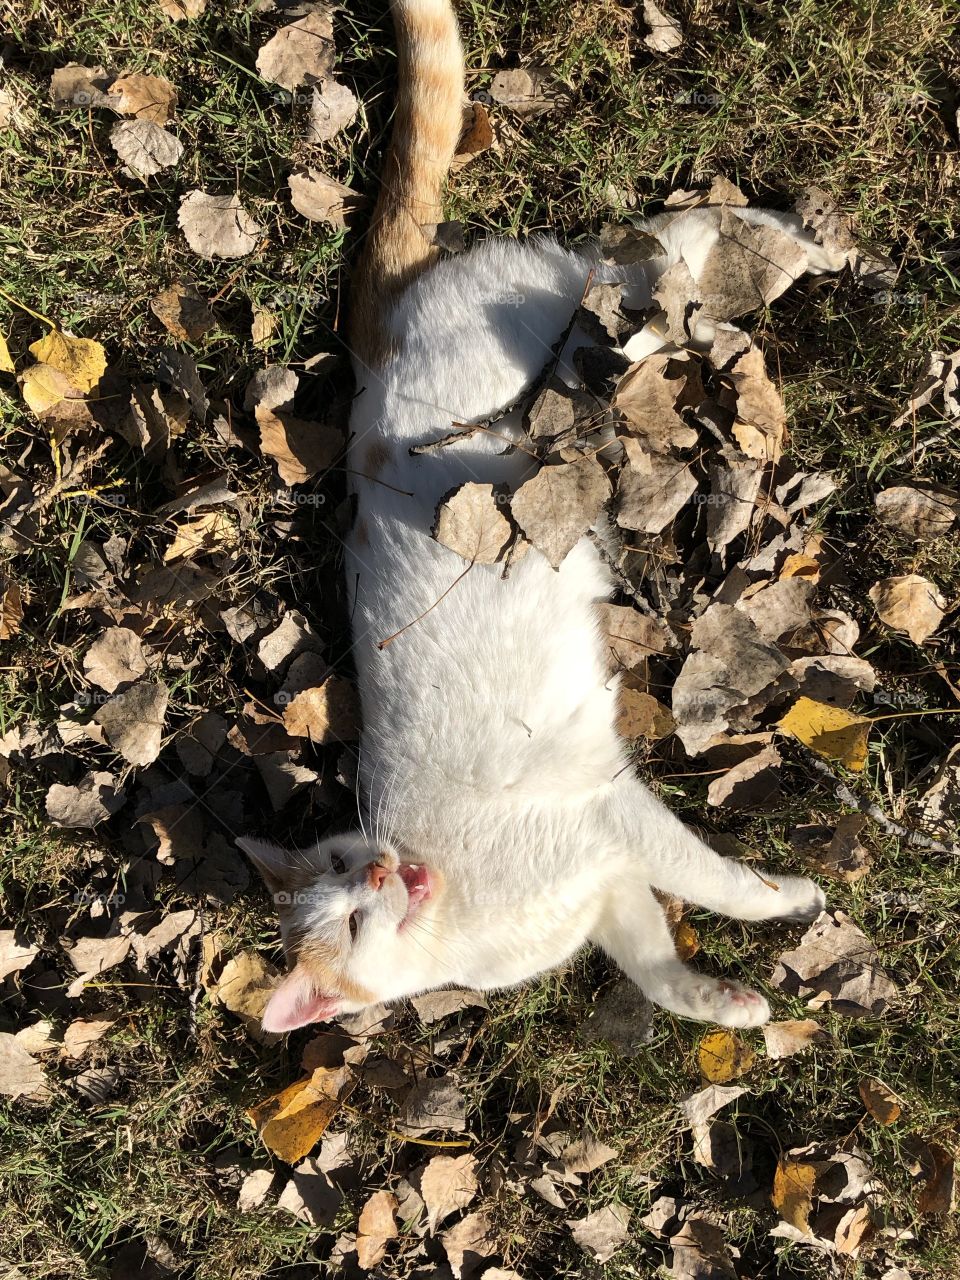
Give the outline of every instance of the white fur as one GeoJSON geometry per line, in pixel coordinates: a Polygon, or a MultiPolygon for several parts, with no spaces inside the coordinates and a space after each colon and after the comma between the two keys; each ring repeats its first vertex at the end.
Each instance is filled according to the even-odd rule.
{"type": "MultiPolygon", "coordinates": [[[[429,536],[437,501],[466,480],[518,485],[529,472],[530,458],[484,432],[433,454],[411,457],[409,448],[449,433],[452,423],[483,420],[515,400],[540,371],[578,303],[591,270],[604,272],[597,255],[566,252],[549,238],[523,243],[496,241],[444,262],[409,288],[388,320],[402,353],[384,372],[360,367],[349,449],[359,511],[346,556],[364,726],[361,753],[362,805],[376,828],[357,846],[347,880],[358,885],[364,864],[385,847],[440,874],[443,884],[402,932],[388,912],[377,920],[358,887],[349,905],[372,912],[362,923],[355,953],[344,947],[343,970],[385,1001],[451,983],[489,989],[519,983],[561,962],[589,940],[600,944],[652,1000],[682,1015],[734,1025],[755,1025],[770,1016],[763,998],[736,985],[703,977],[680,963],[651,885],[739,919],[810,918],[822,909],[824,895],[810,880],[759,873],[710,851],[637,780],[614,726],[617,686],[605,675],[595,605],[609,596],[612,584],[590,540],[582,539],[556,572],[533,550],[504,578],[501,566],[472,566],[429,536]],[[372,442],[390,445],[391,459],[375,478],[363,479],[372,442]]],[[[641,305],[668,263],[683,256],[694,274],[717,235],[717,211],[696,210],[652,224],[668,256],[607,277],[628,278],[641,305]]],[[[330,938],[344,879],[324,872],[325,843],[305,856],[320,860],[299,924],[330,938]]],[[[833,268],[788,215],[735,210],[750,221],[773,221],[810,246],[812,270],[833,268]]]]}

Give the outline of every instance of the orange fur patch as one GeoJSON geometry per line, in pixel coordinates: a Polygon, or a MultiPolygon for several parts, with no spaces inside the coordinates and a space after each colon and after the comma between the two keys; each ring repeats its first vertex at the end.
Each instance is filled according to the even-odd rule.
{"type": "Polygon", "coordinates": [[[320,991],[325,994],[339,995],[357,1003],[366,1004],[376,1003],[375,995],[359,984],[352,981],[342,971],[339,951],[335,945],[318,939],[307,939],[300,948],[298,960],[310,973],[320,991]]]}

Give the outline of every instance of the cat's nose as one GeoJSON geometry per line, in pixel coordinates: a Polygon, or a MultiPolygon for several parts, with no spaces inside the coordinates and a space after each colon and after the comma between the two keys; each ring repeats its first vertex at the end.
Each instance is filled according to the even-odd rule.
{"type": "Polygon", "coordinates": [[[378,891],[390,873],[386,868],[375,862],[368,865],[367,870],[367,882],[370,888],[378,891]]]}

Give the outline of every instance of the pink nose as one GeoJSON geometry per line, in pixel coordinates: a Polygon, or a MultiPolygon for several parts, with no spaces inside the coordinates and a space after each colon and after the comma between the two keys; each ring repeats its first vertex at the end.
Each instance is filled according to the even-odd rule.
{"type": "Polygon", "coordinates": [[[390,873],[386,868],[377,863],[370,863],[367,869],[367,880],[369,887],[375,890],[379,890],[390,873]]]}

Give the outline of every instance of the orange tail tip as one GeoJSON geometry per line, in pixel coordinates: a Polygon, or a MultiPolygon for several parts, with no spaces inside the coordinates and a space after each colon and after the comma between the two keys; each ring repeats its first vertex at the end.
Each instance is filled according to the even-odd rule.
{"type": "Polygon", "coordinates": [[[455,14],[449,0],[393,0],[392,11],[398,49],[397,106],[379,194],[353,283],[350,333],[355,355],[365,363],[380,364],[390,352],[383,321],[389,305],[410,282],[434,263],[439,255],[432,234],[442,219],[441,196],[461,131],[464,75],[462,52],[455,14]]]}

